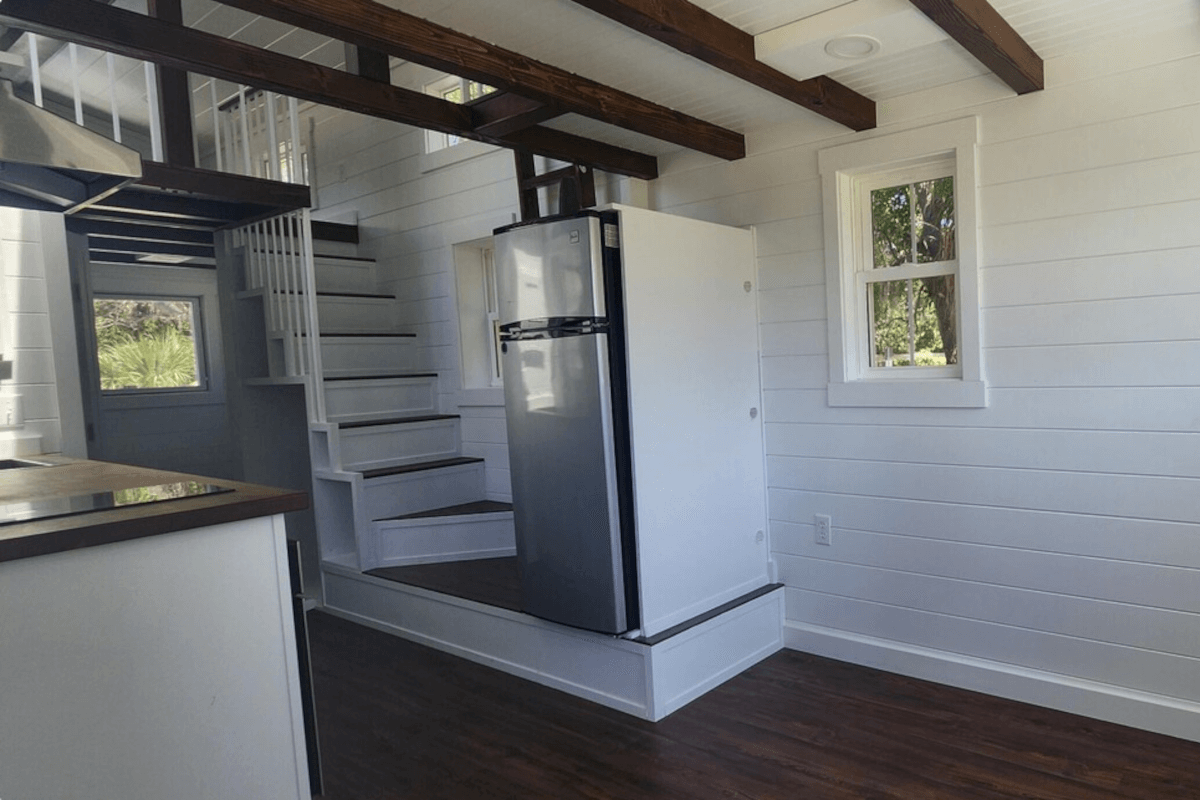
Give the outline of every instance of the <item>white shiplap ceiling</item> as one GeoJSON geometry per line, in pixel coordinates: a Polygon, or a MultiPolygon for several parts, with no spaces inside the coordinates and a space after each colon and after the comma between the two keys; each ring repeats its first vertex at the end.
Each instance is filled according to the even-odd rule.
{"type": "MultiPolygon", "coordinates": [[[[782,122],[828,126],[829,122],[795,105],[645,37],[568,0],[382,0],[388,5],[741,133],[782,122]]],[[[1184,25],[1200,26],[1200,1],[1185,0],[992,0],[992,4],[1044,59],[1056,58],[1130,35],[1184,25]]],[[[987,70],[951,39],[853,64],[829,73],[835,79],[879,102],[985,74],[987,70]]],[[[183,0],[186,25],[333,67],[343,66],[344,50],[340,43],[208,0],[183,0]]],[[[750,34],[761,34],[844,4],[849,0],[691,0],[698,5],[750,34]]],[[[658,155],[675,147],[597,122],[568,115],[549,124],[556,127],[658,155]]],[[[69,73],[61,55],[43,71],[49,89],[69,94],[69,73]]],[[[207,102],[208,86],[194,80],[199,111],[207,102]]],[[[146,90],[133,88],[134,71],[128,71],[130,102],[146,90]]],[[[98,81],[104,62],[100,58],[86,80],[98,81]]],[[[142,0],[119,0],[119,5],[136,4],[142,0]]]]}

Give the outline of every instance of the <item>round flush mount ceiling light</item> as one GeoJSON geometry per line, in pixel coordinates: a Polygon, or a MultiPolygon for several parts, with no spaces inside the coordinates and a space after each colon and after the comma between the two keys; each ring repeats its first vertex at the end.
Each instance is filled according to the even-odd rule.
{"type": "Polygon", "coordinates": [[[856,60],[867,58],[881,52],[881,41],[871,36],[863,34],[849,34],[834,38],[828,41],[824,48],[826,53],[837,58],[856,60]]]}

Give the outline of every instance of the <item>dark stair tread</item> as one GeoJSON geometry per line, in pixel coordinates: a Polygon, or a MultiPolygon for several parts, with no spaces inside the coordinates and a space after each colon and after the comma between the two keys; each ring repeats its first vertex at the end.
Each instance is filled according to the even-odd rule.
{"type": "Polygon", "coordinates": [[[395,300],[396,296],[391,294],[375,293],[340,292],[324,291],[317,291],[315,296],[322,297],[341,297],[367,299],[384,299],[395,300]]]}
{"type": "Polygon", "coordinates": [[[365,375],[343,376],[327,377],[323,379],[327,382],[363,381],[372,380],[396,379],[415,378],[435,378],[439,374],[431,372],[424,373],[418,372],[410,373],[392,373],[365,375]]]}
{"type": "Polygon", "coordinates": [[[482,500],[446,507],[385,518],[376,521],[388,521],[472,515],[512,511],[512,503],[487,500],[482,500]]]}
{"type": "Polygon", "coordinates": [[[376,259],[367,257],[322,253],[313,253],[314,259],[323,259],[371,263],[375,263],[376,259]]]}
{"type": "MultiPolygon", "coordinates": [[[[313,253],[314,260],[319,259],[336,260],[369,263],[375,263],[376,259],[364,257],[319,253],[313,253]]],[[[259,254],[272,256],[281,254],[290,255],[292,251],[283,251],[271,249],[256,249],[252,252],[259,254]]]]}
{"type": "Polygon", "coordinates": [[[402,416],[344,422],[338,423],[339,428],[346,429],[397,424],[401,424],[458,419],[460,415],[450,415],[434,414],[436,415],[402,416]]]}
{"type": "MultiPolygon", "coordinates": [[[[334,297],[360,299],[396,300],[396,296],[391,294],[375,293],[342,292],[324,291],[317,291],[313,294],[318,298],[325,297],[334,297]]],[[[305,293],[301,290],[286,290],[276,289],[270,291],[274,294],[298,295],[302,297],[305,293]]]]}
{"type": "Polygon", "coordinates": [[[363,479],[370,479],[395,475],[412,473],[436,469],[473,464],[485,462],[483,458],[475,457],[457,457],[449,459],[444,459],[362,471],[363,479]]]}
{"type": "MultiPolygon", "coordinates": [[[[416,338],[417,334],[413,333],[373,332],[346,332],[342,333],[329,331],[323,331],[318,334],[321,337],[339,337],[343,338],[356,337],[399,338],[416,338]]],[[[300,336],[309,336],[308,332],[302,332],[300,336]]]]}

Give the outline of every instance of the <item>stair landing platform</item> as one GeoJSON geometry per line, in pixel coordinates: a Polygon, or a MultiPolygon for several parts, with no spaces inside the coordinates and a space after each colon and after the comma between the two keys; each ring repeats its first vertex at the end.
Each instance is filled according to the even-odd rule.
{"type": "Polygon", "coordinates": [[[324,611],[492,667],[650,721],[659,720],[783,647],[784,588],[778,584],[763,587],[653,639],[624,638],[586,631],[543,620],[519,611],[367,573],[333,561],[322,562],[324,611]]]}

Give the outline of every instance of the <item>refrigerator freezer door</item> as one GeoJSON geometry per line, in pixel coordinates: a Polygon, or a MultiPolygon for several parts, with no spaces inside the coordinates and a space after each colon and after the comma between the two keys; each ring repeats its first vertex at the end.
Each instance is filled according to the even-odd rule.
{"type": "Polygon", "coordinates": [[[501,325],[518,321],[562,317],[602,317],[606,315],[604,300],[599,217],[581,216],[504,231],[495,237],[496,263],[505,267],[497,271],[497,292],[500,304],[498,317],[501,325]]]}
{"type": "Polygon", "coordinates": [[[619,633],[628,630],[617,497],[606,335],[586,335],[562,338],[506,342],[502,356],[517,546],[521,574],[523,611],[546,619],[596,631],[619,633]]]}

